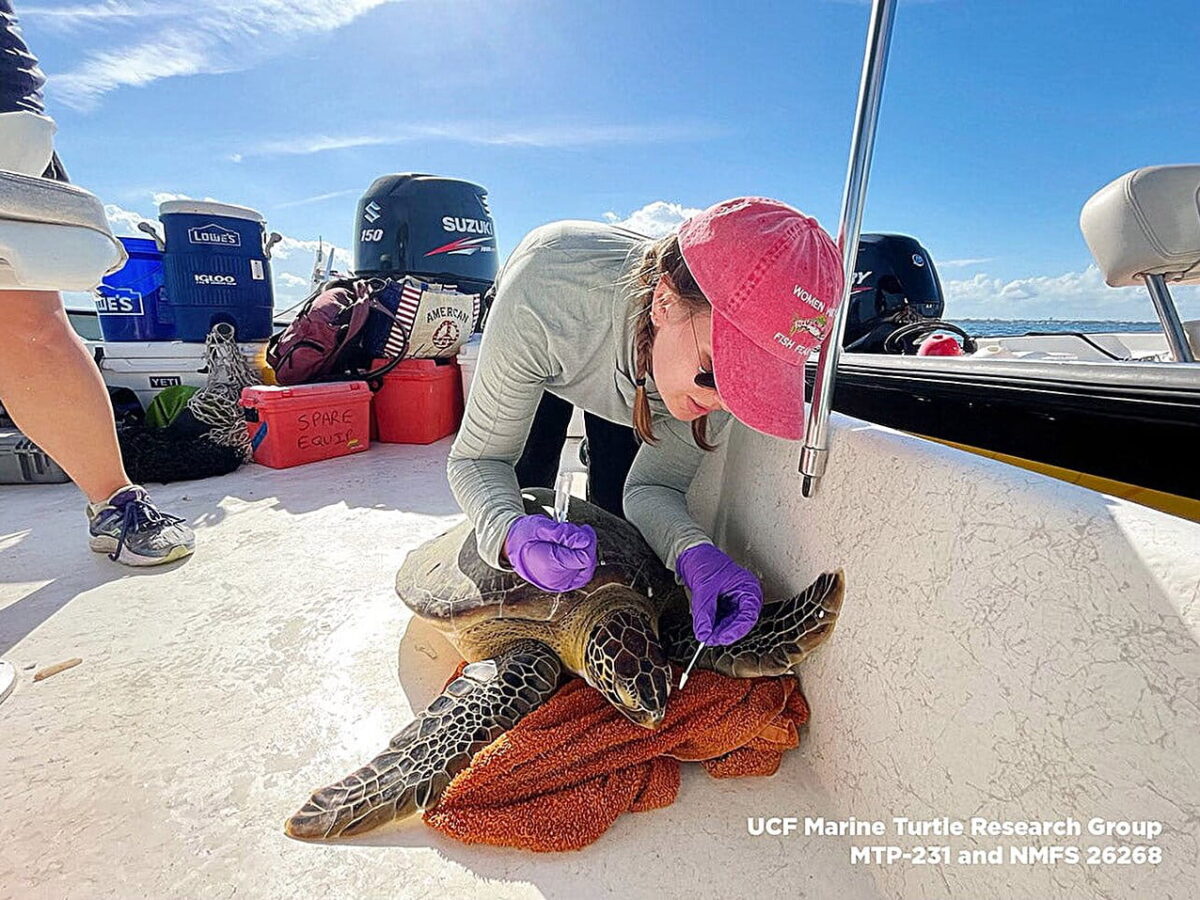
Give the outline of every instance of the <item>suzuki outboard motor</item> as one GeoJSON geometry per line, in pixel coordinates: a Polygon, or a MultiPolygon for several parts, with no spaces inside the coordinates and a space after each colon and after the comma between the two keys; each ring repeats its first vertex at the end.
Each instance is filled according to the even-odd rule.
{"type": "Polygon", "coordinates": [[[497,251],[494,226],[484,187],[469,182],[425,174],[406,173],[381,176],[374,181],[358,203],[353,267],[355,276],[395,277],[406,274],[431,282],[454,284],[461,292],[484,294],[492,285],[498,272],[497,251]]]}
{"type": "Polygon", "coordinates": [[[940,320],[945,306],[941,284],[931,257],[917,240],[904,234],[861,234],[849,302],[843,347],[850,352],[915,352],[915,339],[937,330],[962,331],[940,320]]]}

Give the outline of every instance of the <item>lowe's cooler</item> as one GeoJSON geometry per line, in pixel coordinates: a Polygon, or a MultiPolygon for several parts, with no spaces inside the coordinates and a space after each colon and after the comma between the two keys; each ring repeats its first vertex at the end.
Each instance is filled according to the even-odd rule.
{"type": "Polygon", "coordinates": [[[258,212],[244,207],[212,202],[176,200],[161,203],[159,211],[166,237],[163,261],[167,294],[172,308],[177,339],[193,342],[204,341],[213,325],[223,321],[233,326],[239,342],[266,340],[272,335],[273,287],[265,243],[265,220],[258,212]]]}
{"type": "Polygon", "coordinates": [[[105,277],[95,291],[95,303],[103,337],[106,342],[134,341],[139,342],[174,340],[175,330],[171,307],[165,297],[163,255],[152,238],[118,237],[127,251],[128,260],[121,269],[105,277]]]}

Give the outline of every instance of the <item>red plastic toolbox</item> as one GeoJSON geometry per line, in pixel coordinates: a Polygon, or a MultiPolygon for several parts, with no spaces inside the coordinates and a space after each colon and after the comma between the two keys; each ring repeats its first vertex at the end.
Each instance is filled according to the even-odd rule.
{"type": "Polygon", "coordinates": [[[363,451],[370,447],[369,420],[371,393],[364,381],[289,386],[254,386],[243,389],[241,400],[254,450],[254,461],[270,467],[284,468],[363,451]]]}
{"type": "Polygon", "coordinates": [[[456,360],[452,357],[444,359],[413,359],[403,361],[383,378],[383,386],[374,396],[374,410],[380,442],[392,443],[429,444],[455,432],[459,425],[463,410],[462,385],[456,360]]]}

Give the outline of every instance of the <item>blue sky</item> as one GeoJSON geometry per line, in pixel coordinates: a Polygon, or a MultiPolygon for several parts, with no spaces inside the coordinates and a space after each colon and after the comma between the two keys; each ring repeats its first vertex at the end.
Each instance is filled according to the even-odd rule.
{"type": "MultiPolygon", "coordinates": [[[[502,256],[537,224],[560,218],[608,219],[660,234],[697,209],[741,193],[779,197],[836,229],[869,7],[855,0],[684,3],[673,0],[202,0],[15,0],[27,37],[48,75],[47,106],[60,125],[57,144],[74,180],[100,195],[124,234],[165,195],[208,197],[258,208],[288,240],[275,268],[280,305],[302,295],[316,237],[349,246],[357,198],[376,175],[418,170],[473,180],[488,187],[502,256]]],[[[1149,164],[1200,162],[1200,120],[1194,115],[1200,31],[1194,0],[1087,3],[1017,0],[900,1],[863,229],[912,233],[931,251],[947,288],[949,317],[1154,319],[1143,290],[1105,288],[1078,230],[1079,208],[1094,191],[1130,169],[1149,164]]],[[[1200,317],[1200,288],[1176,289],[1186,317],[1200,317]]]]}

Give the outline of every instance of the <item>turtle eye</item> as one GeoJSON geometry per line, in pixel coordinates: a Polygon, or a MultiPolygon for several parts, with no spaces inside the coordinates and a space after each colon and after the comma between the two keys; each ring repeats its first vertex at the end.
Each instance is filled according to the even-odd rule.
{"type": "Polygon", "coordinates": [[[716,390],[715,374],[700,367],[699,373],[694,378],[695,384],[703,388],[712,390],[716,390]]]}

